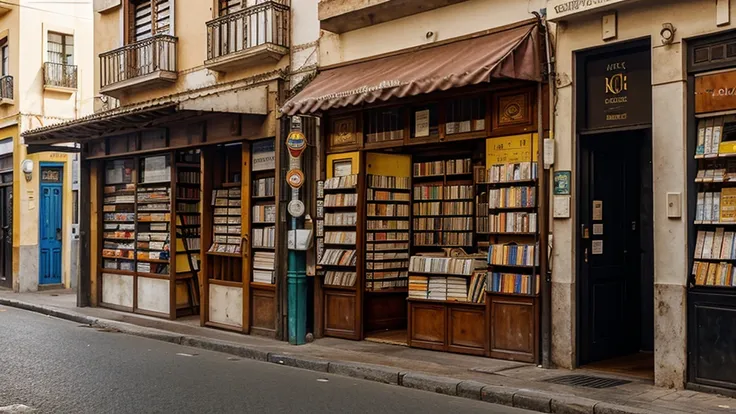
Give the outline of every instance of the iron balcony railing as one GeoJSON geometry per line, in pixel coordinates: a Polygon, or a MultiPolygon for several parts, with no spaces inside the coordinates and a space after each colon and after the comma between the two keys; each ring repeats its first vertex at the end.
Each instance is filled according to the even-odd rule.
{"type": "Polygon", "coordinates": [[[273,1],[264,3],[246,8],[237,12],[220,17],[207,23],[208,47],[208,60],[214,59],[269,43],[288,48],[290,43],[289,34],[290,7],[273,1]]]}
{"type": "Polygon", "coordinates": [[[8,75],[0,77],[0,99],[13,99],[13,76],[8,75]]]}
{"type": "Polygon", "coordinates": [[[156,35],[151,37],[99,55],[101,75],[101,87],[105,87],[116,83],[134,79],[138,77],[145,76],[160,71],[177,72],[177,38],[169,35],[156,35]]]}
{"type": "Polygon", "coordinates": [[[45,62],[44,67],[44,84],[47,86],[59,87],[75,89],[77,88],[77,66],[58,63],[45,62]]]}

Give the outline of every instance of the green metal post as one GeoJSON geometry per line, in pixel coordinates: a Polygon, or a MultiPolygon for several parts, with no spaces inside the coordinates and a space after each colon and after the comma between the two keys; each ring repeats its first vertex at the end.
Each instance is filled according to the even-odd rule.
{"type": "MultiPolygon", "coordinates": [[[[287,273],[288,293],[288,329],[289,343],[293,345],[300,345],[306,343],[306,331],[307,311],[306,307],[307,291],[306,266],[306,252],[300,251],[290,250],[288,254],[288,269],[287,273]]],[[[296,230],[296,219],[292,219],[292,228],[296,230]]]]}

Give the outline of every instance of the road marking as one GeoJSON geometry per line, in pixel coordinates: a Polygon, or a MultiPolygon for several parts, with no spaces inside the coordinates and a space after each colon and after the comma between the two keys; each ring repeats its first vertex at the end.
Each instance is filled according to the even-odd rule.
{"type": "Polygon", "coordinates": [[[36,411],[30,407],[27,406],[22,404],[13,404],[15,405],[3,406],[5,407],[0,407],[0,413],[24,413],[36,411]]]}

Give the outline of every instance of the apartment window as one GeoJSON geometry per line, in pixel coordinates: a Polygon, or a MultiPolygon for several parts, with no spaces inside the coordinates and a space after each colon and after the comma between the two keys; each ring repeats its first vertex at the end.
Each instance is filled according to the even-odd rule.
{"type": "Polygon", "coordinates": [[[131,0],[130,5],[130,27],[131,33],[130,38],[134,43],[148,38],[157,34],[171,34],[171,26],[173,22],[173,16],[171,4],[171,0],[131,0]]]}
{"type": "Polygon", "coordinates": [[[0,40],[0,57],[2,64],[1,71],[2,73],[0,75],[5,76],[9,76],[9,48],[8,41],[7,37],[0,40]]]}
{"type": "Polygon", "coordinates": [[[73,65],[74,63],[73,55],[74,41],[72,35],[50,32],[49,31],[48,36],[47,56],[48,62],[53,63],[67,65],[73,65]]]}
{"type": "Polygon", "coordinates": [[[234,12],[239,11],[242,7],[242,0],[219,0],[219,16],[222,16],[234,13],[234,12]]]}

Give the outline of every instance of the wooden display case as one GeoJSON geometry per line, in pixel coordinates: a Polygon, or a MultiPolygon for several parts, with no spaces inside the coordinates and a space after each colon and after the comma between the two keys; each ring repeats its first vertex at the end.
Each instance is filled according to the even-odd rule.
{"type": "Polygon", "coordinates": [[[487,355],[488,331],[486,317],[486,304],[439,301],[412,298],[408,300],[408,345],[411,347],[482,356],[487,355]]]}

